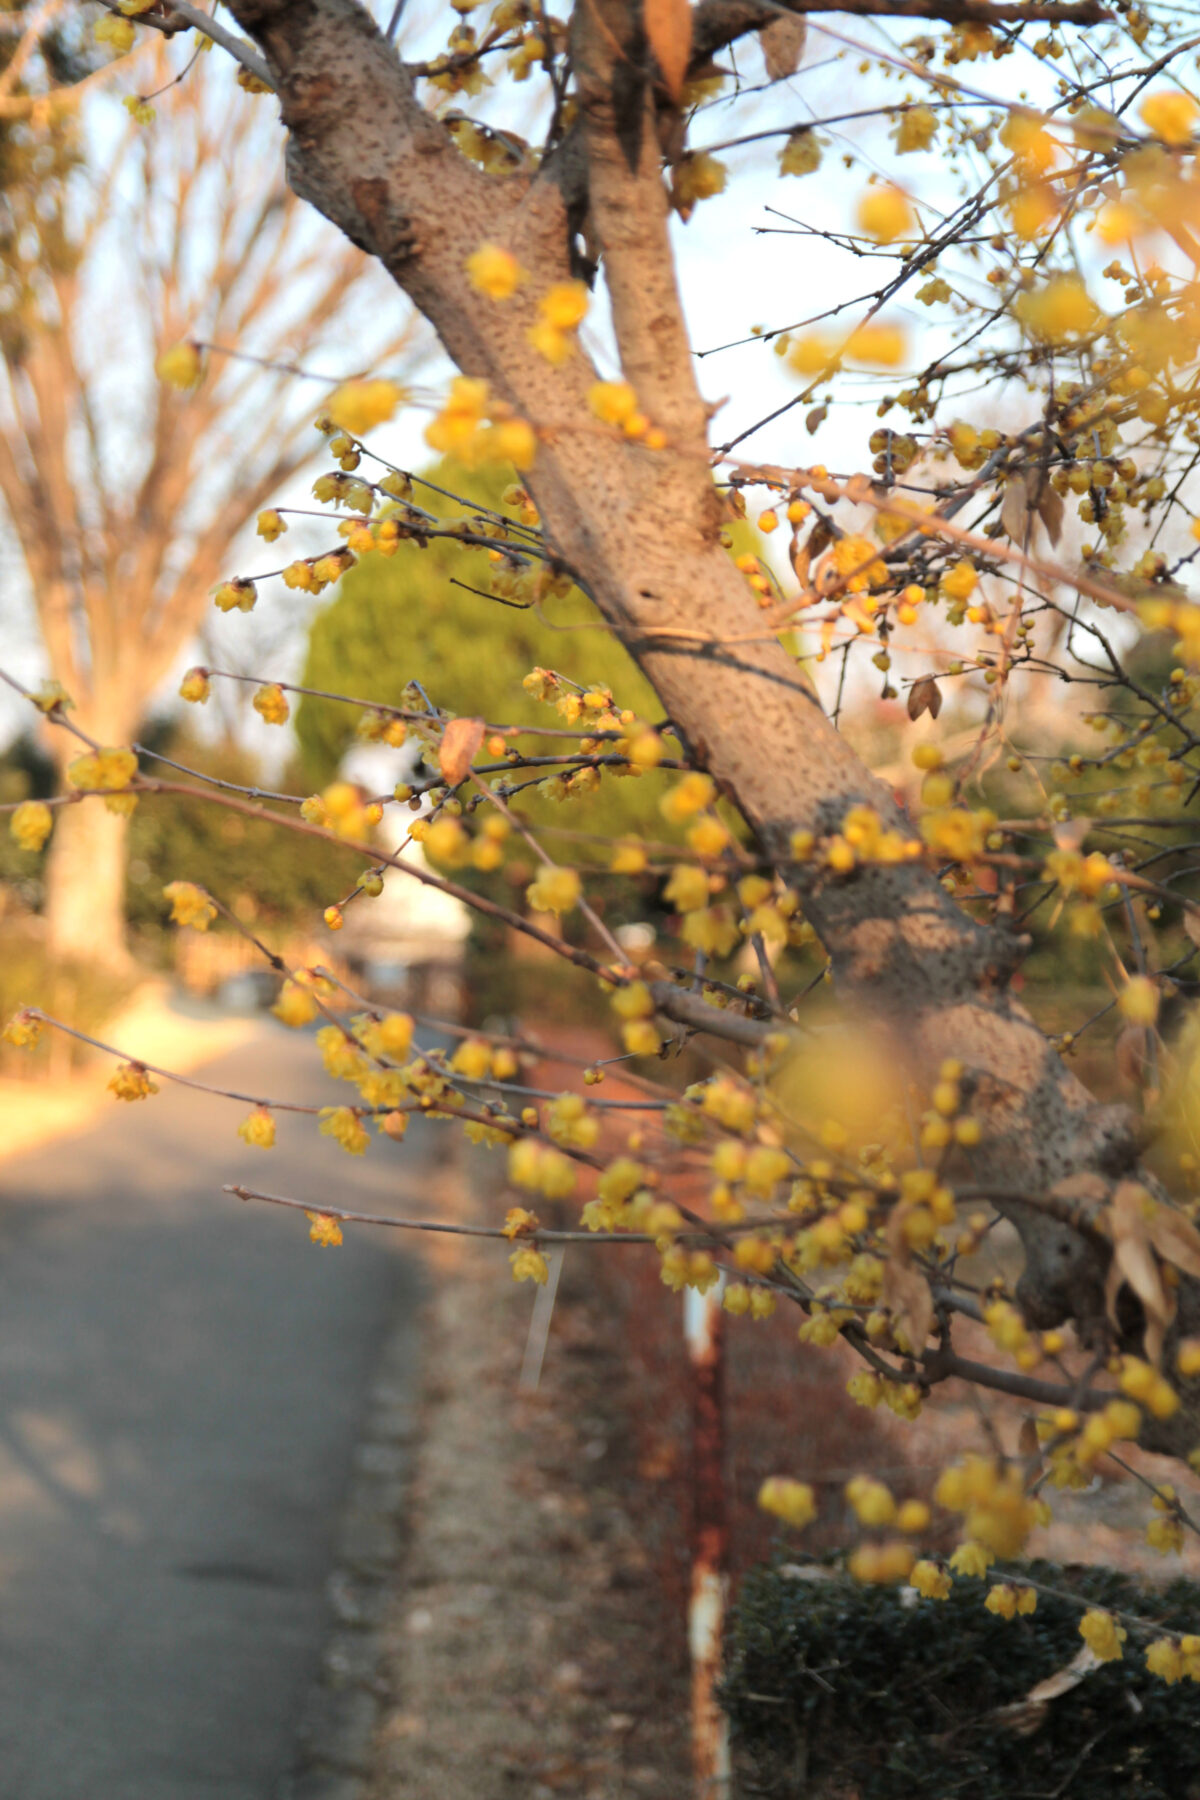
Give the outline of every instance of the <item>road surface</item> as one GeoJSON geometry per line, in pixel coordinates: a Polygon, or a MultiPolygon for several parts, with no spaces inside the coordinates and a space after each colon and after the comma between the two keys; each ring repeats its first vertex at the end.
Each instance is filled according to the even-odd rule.
{"type": "MultiPolygon", "coordinates": [[[[276,1150],[247,1149],[235,1135],[246,1108],[164,1085],[158,1097],[113,1107],[89,1132],[0,1166],[0,1792],[5,1800],[271,1800],[292,1759],[298,1714],[318,1664],[327,1619],[323,1585],[373,1363],[397,1306],[416,1303],[419,1278],[396,1233],[349,1231],[341,1250],[312,1246],[303,1215],[240,1203],[220,1193],[222,1181],[248,1179],[271,1190],[401,1212],[418,1203],[429,1146],[418,1127],[402,1147],[381,1139],[360,1159],[318,1136],[315,1120],[280,1115],[276,1150]]],[[[250,1043],[195,1072],[219,1085],[320,1103],[349,1096],[324,1078],[310,1040],[270,1024],[250,1043]]]]}

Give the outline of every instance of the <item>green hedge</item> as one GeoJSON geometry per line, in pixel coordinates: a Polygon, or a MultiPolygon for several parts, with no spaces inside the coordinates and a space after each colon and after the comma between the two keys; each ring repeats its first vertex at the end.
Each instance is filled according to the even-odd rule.
{"type": "MultiPolygon", "coordinates": [[[[901,1590],[861,1586],[843,1575],[807,1580],[780,1563],[748,1574],[731,1619],[723,1696],[744,1778],[740,1792],[787,1800],[1069,1800],[1193,1800],[1200,1795],[1200,1687],[1188,1680],[1169,1687],[1145,1670],[1141,1644],[1131,1631],[1123,1661],[1104,1665],[1048,1704],[1039,1725],[1024,1734],[994,1714],[1022,1700],[1037,1683],[1069,1664],[1081,1648],[1079,1605],[1041,1592],[1035,1614],[1006,1621],[985,1612],[983,1583],[958,1580],[946,1602],[919,1599],[901,1590]]],[[[1148,1590],[1110,1571],[1034,1563],[1012,1573],[1154,1621],[1177,1633],[1200,1631],[1200,1586],[1184,1581],[1148,1590]]]]}

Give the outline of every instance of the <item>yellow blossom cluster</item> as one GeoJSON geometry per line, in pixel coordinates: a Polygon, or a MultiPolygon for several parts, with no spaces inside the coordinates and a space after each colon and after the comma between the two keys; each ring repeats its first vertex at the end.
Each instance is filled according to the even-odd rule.
{"type": "Polygon", "coordinates": [[[577,1177],[575,1163],[560,1151],[542,1144],[533,1138],[522,1138],[510,1147],[508,1159],[508,1179],[516,1186],[539,1192],[548,1200],[568,1199],[576,1191],[577,1177]]]}
{"type": "Polygon", "coordinates": [[[50,807],[41,801],[28,800],[21,803],[11,813],[9,823],[10,834],[22,850],[36,852],[42,849],[53,827],[53,815],[50,807]]]}
{"type": "Polygon", "coordinates": [[[994,1458],[972,1455],[942,1473],[934,1493],[938,1504],[963,1515],[967,1538],[999,1556],[1011,1558],[1020,1552],[1036,1520],[1036,1507],[1027,1494],[1018,1468],[1000,1465],[994,1458]]]}
{"type": "Polygon", "coordinates": [[[321,1108],[319,1127],[320,1134],[332,1137],[348,1154],[359,1155],[365,1153],[370,1141],[369,1136],[358,1113],[353,1108],[343,1107],[321,1108]]]}
{"type": "Polygon", "coordinates": [[[321,1247],[337,1247],[343,1243],[343,1234],[339,1220],[328,1214],[312,1211],[306,1211],[306,1217],[310,1223],[310,1240],[321,1247]]]}
{"type": "Polygon", "coordinates": [[[444,454],[453,456],[470,469],[491,462],[509,463],[520,472],[532,468],[538,442],[533,428],[527,421],[509,415],[501,403],[493,400],[486,381],[459,376],[452,381],[449,395],[441,410],[426,429],[425,438],[430,447],[444,454]]]}
{"type": "Polygon", "coordinates": [[[217,917],[217,907],[207,892],[195,883],[178,880],[165,885],[163,889],[163,896],[170,903],[172,923],[206,932],[209,924],[217,917]]]}
{"type": "Polygon", "coordinates": [[[157,1084],[153,1081],[144,1065],[134,1062],[121,1062],[108,1083],[108,1088],[118,1100],[130,1102],[141,1100],[159,1091],[157,1084]]]}

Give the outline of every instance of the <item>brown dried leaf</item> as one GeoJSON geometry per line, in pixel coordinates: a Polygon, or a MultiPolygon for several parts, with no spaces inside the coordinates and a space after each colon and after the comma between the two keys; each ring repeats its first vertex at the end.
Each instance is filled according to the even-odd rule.
{"type": "Polygon", "coordinates": [[[1038,497],[1036,509],[1052,546],[1057,547],[1062,535],[1064,515],[1064,502],[1062,497],[1047,479],[1038,497]]]}
{"type": "Polygon", "coordinates": [[[880,1302],[890,1311],[895,1326],[899,1328],[914,1354],[919,1355],[926,1345],[933,1323],[934,1307],[931,1292],[923,1276],[908,1262],[898,1255],[891,1255],[885,1263],[880,1302]]]}
{"type": "Polygon", "coordinates": [[[1151,1036],[1144,1027],[1130,1025],[1120,1032],[1114,1044],[1114,1059],[1118,1073],[1123,1081],[1132,1086],[1140,1085],[1147,1071],[1151,1036]]]}
{"type": "Polygon", "coordinates": [[[1036,1459],[1040,1464],[1041,1454],[1036,1420],[1029,1414],[1022,1419],[1019,1436],[1018,1454],[1024,1459],[1029,1460],[1036,1459]]]}
{"type": "Polygon", "coordinates": [[[828,404],[822,403],[809,410],[805,417],[806,432],[812,436],[820,427],[828,414],[828,404]]]}
{"type": "Polygon", "coordinates": [[[1200,1277],[1200,1234],[1190,1220],[1164,1203],[1159,1203],[1148,1224],[1150,1241],[1159,1256],[1169,1264],[1194,1277],[1200,1277]]]}
{"type": "Polygon", "coordinates": [[[680,100],[690,55],[692,39],[692,10],[688,0],[644,0],[643,17],[646,36],[662,75],[667,92],[676,104],[680,100]]]}
{"type": "Polygon", "coordinates": [[[759,32],[759,41],[763,52],[768,79],[774,81],[787,78],[794,74],[799,66],[806,42],[806,21],[803,16],[781,14],[759,32]]]}
{"type": "MultiPolygon", "coordinates": [[[[1148,1361],[1159,1364],[1165,1331],[1174,1314],[1175,1298],[1165,1286],[1151,1240],[1154,1202],[1146,1189],[1137,1182],[1123,1181],[1117,1187],[1106,1217],[1114,1249],[1105,1286],[1106,1313],[1111,1323],[1116,1326],[1116,1299],[1121,1287],[1128,1284],[1141,1302],[1146,1319],[1144,1349],[1148,1361]]],[[[1178,1217],[1168,1212],[1167,1219],[1178,1217]]]]}
{"type": "Polygon", "coordinates": [[[454,718],[446,727],[438,751],[439,768],[444,779],[450,787],[456,786],[465,779],[484,736],[485,722],[477,717],[454,718]]]}
{"type": "Polygon", "coordinates": [[[915,721],[927,710],[935,720],[942,710],[943,697],[935,679],[931,675],[919,679],[912,684],[908,695],[907,708],[910,719],[915,721]]]}
{"type": "Polygon", "coordinates": [[[1001,509],[1001,522],[1008,538],[1015,544],[1023,547],[1031,522],[1030,492],[1025,476],[1017,471],[1009,477],[1005,485],[1004,497],[1001,509]]]}
{"type": "Polygon", "coordinates": [[[1188,906],[1183,912],[1181,921],[1185,934],[1193,945],[1200,947],[1200,912],[1194,911],[1188,906]]]}

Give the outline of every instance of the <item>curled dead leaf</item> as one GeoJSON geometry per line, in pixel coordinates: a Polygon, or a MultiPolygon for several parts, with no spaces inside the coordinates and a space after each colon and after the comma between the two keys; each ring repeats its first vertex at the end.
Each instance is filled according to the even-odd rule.
{"type": "Polygon", "coordinates": [[[914,1354],[919,1356],[926,1344],[934,1321],[933,1299],[928,1283],[913,1265],[911,1249],[904,1235],[905,1208],[898,1206],[892,1209],[886,1228],[888,1255],[885,1262],[880,1299],[882,1304],[891,1313],[894,1325],[899,1328],[914,1354]]]}
{"type": "Polygon", "coordinates": [[[1117,1325],[1116,1303],[1121,1287],[1128,1285],[1141,1303],[1145,1317],[1144,1349],[1147,1360],[1157,1367],[1161,1361],[1163,1341],[1175,1310],[1174,1296],[1164,1282],[1156,1253],[1155,1234],[1165,1242],[1174,1242],[1176,1237],[1168,1223],[1173,1219],[1190,1231],[1195,1244],[1189,1245],[1183,1232],[1177,1238],[1200,1267],[1200,1238],[1181,1216],[1160,1205],[1140,1183],[1125,1181],[1118,1184],[1107,1212],[1107,1223],[1113,1248],[1105,1289],[1106,1312],[1111,1324],[1117,1325]],[[1168,1225],[1161,1224],[1158,1215],[1164,1215],[1168,1225]]]}
{"type": "Polygon", "coordinates": [[[1023,1736],[1031,1735],[1043,1722],[1050,1702],[1071,1691],[1094,1670],[1103,1666],[1090,1645],[1085,1644],[1069,1663],[1038,1683],[1019,1701],[994,1710],[990,1716],[1023,1736]]]}
{"type": "Polygon", "coordinates": [[[444,779],[450,787],[456,786],[465,779],[484,736],[485,722],[480,718],[462,717],[450,721],[443,734],[438,753],[439,768],[444,779]]]}
{"type": "Polygon", "coordinates": [[[930,675],[916,679],[909,690],[907,705],[908,714],[911,720],[916,720],[927,710],[935,720],[942,710],[943,696],[935,678],[930,675]]]}

